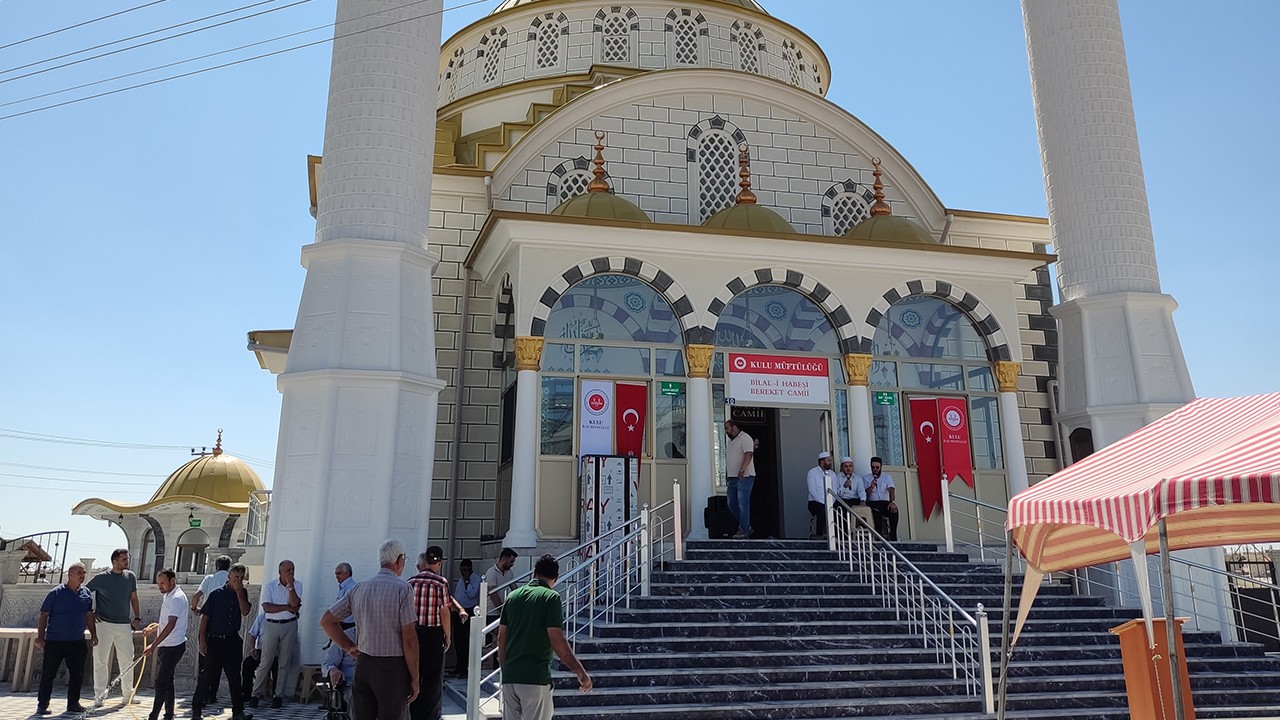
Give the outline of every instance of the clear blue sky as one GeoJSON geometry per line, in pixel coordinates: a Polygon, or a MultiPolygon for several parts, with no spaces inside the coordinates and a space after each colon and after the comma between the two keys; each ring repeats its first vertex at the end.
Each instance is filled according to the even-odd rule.
{"type": "MultiPolygon", "coordinates": [[[[87,496],[142,502],[168,473],[190,458],[184,447],[212,444],[221,426],[228,452],[249,458],[270,485],[280,402],[274,380],[245,348],[247,330],[292,327],[303,278],[298,251],[315,233],[307,208],[306,155],[321,153],[330,51],[322,46],[36,114],[0,121],[0,296],[4,345],[0,357],[0,536],[55,529],[72,529],[71,555],[104,558],[123,536],[98,521],[69,517],[70,506],[87,496]],[[13,431],[179,448],[130,449],[14,439],[13,431]]],[[[1200,1],[1122,2],[1129,62],[1164,289],[1181,303],[1175,317],[1198,394],[1224,396],[1280,390],[1273,364],[1280,351],[1272,287],[1280,265],[1274,208],[1280,195],[1280,133],[1276,133],[1280,2],[1238,0],[1206,10],[1200,1]]],[[[767,10],[808,33],[824,47],[834,67],[830,97],[898,146],[948,207],[1043,216],[1045,208],[1019,5],[1015,0],[970,1],[764,0],[767,10]]],[[[22,79],[9,68],[238,6],[238,2],[169,1],[80,29],[0,50],[0,104],[332,22],[335,0],[315,0],[244,22],[22,79]]],[[[0,45],[139,4],[144,0],[60,3],[0,0],[0,45]]],[[[66,95],[0,107],[0,115],[320,38],[323,32],[66,95]]],[[[497,6],[491,1],[445,13],[445,36],[497,6]]],[[[281,7],[291,0],[272,0],[257,11],[281,7]]]]}

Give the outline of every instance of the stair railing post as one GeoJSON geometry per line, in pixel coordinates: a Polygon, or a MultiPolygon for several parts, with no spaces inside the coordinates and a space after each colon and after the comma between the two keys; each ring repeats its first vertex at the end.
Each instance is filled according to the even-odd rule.
{"type": "Polygon", "coordinates": [[[944,526],[944,532],[947,552],[955,552],[953,521],[950,498],[949,485],[945,477],[940,480],[942,491],[941,495],[944,526]]]}
{"type": "Polygon", "coordinates": [[[976,618],[978,623],[979,645],[982,679],[982,689],[985,711],[988,715],[995,713],[995,703],[991,657],[991,643],[988,616],[982,603],[977,605],[977,613],[976,618]]]}
{"type": "Polygon", "coordinates": [[[828,551],[834,552],[836,549],[836,540],[833,531],[834,509],[833,500],[834,496],[830,489],[831,482],[829,474],[824,474],[824,485],[826,488],[824,495],[824,506],[827,547],[828,551]]]}
{"type": "Polygon", "coordinates": [[[475,609],[471,623],[478,623],[476,632],[471,632],[468,639],[469,645],[467,687],[467,720],[482,720],[481,705],[481,685],[483,669],[484,628],[487,624],[488,583],[482,578],[480,588],[480,603],[475,609]]]}
{"type": "Polygon", "coordinates": [[[680,482],[678,478],[673,478],[673,532],[674,554],[676,561],[682,561],[684,557],[683,503],[681,492],[680,482]]]}
{"type": "Polygon", "coordinates": [[[587,633],[588,637],[594,637],[595,610],[598,590],[598,580],[599,554],[592,556],[589,561],[588,596],[586,603],[587,607],[587,633]]]}
{"type": "Polygon", "coordinates": [[[641,595],[645,597],[650,596],[651,582],[650,578],[651,568],[650,513],[649,505],[645,503],[642,507],[641,515],[640,536],[641,591],[641,595]]]}

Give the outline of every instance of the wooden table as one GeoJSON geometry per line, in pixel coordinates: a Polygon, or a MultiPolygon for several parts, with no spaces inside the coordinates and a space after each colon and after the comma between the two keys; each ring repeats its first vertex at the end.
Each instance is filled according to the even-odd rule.
{"type": "Polygon", "coordinates": [[[11,690],[15,692],[25,692],[29,691],[33,668],[33,663],[37,630],[33,628],[0,628],[0,665],[0,679],[12,679],[11,690]],[[12,665],[8,661],[10,646],[13,641],[17,643],[16,653],[12,665]]]}

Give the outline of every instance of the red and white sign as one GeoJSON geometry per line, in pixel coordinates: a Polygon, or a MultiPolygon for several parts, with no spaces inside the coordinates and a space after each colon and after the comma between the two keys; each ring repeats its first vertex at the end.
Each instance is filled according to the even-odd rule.
{"type": "Polygon", "coordinates": [[[958,477],[971,487],[975,484],[967,418],[966,400],[959,398],[941,398],[937,400],[939,424],[939,434],[942,469],[949,481],[953,481],[958,477]]]}
{"type": "Polygon", "coordinates": [[[580,385],[579,432],[579,454],[584,456],[589,455],[613,455],[614,383],[611,381],[593,381],[583,380],[580,385]]]}
{"type": "Polygon", "coordinates": [[[618,382],[615,386],[615,411],[614,426],[616,455],[639,457],[643,454],[648,390],[647,384],[639,384],[618,382]]]}
{"type": "Polygon", "coordinates": [[[739,404],[751,406],[784,406],[829,405],[831,401],[828,360],[824,358],[730,353],[728,357],[727,394],[739,404]]]}

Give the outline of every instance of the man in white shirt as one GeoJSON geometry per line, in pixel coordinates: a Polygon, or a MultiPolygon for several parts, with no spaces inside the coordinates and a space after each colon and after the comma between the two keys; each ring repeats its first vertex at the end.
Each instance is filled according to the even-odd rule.
{"type": "Polygon", "coordinates": [[[874,456],[871,460],[872,472],[864,477],[864,483],[868,504],[872,512],[877,531],[889,541],[897,541],[897,530],[899,514],[896,504],[896,491],[894,481],[890,475],[882,472],[882,459],[874,456]]]}
{"type": "MultiPolygon", "coordinates": [[[[280,692],[289,686],[288,678],[296,678],[299,658],[299,642],[297,630],[302,590],[302,583],[294,578],[295,568],[293,561],[285,560],[278,564],[278,577],[263,585],[261,610],[266,616],[262,639],[262,656],[255,677],[255,682],[249,703],[250,707],[257,707],[270,691],[270,669],[274,661],[279,661],[279,674],[284,681],[275,692],[280,692]]],[[[283,697],[277,693],[271,700],[271,708],[280,708],[283,704],[283,697]]]]}
{"type": "Polygon", "coordinates": [[[499,589],[514,579],[513,567],[518,556],[514,549],[503,547],[497,561],[485,574],[485,579],[488,589],[487,619],[486,624],[496,618],[507,593],[514,588],[499,589]]]}
{"type": "Polygon", "coordinates": [[[184,592],[176,583],[174,570],[164,569],[157,574],[156,584],[163,596],[158,623],[146,629],[143,635],[155,633],[157,638],[145,649],[144,654],[155,654],[158,663],[154,682],[155,698],[148,720],[159,720],[163,709],[165,720],[173,720],[175,716],[175,696],[174,679],[176,668],[185,652],[187,636],[189,605],[184,592]]]}
{"type": "MultiPolygon", "coordinates": [[[[190,599],[190,605],[192,613],[199,613],[204,601],[213,590],[220,588],[227,584],[228,572],[233,560],[227,555],[221,555],[215,561],[215,572],[206,576],[203,580],[198,590],[190,599]]],[[[218,685],[207,689],[208,696],[202,704],[206,705],[217,703],[217,688],[225,681],[220,674],[217,678],[218,685]]],[[[198,654],[198,678],[204,677],[205,656],[198,654]]]]}
{"type": "Polygon", "coordinates": [[[750,502],[756,476],[754,461],[755,444],[750,435],[742,431],[734,420],[726,420],[724,424],[725,432],[729,439],[725,449],[726,459],[727,499],[730,512],[739,522],[739,530],[734,539],[743,539],[750,538],[752,531],[750,525],[750,502]]]}
{"type": "Polygon", "coordinates": [[[864,479],[854,473],[854,464],[851,457],[846,456],[841,458],[839,473],[835,476],[834,489],[835,494],[848,505],[854,507],[862,505],[866,501],[864,479]]]}
{"type": "MultiPolygon", "coordinates": [[[[335,566],[335,578],[338,584],[338,590],[335,598],[335,602],[342,599],[348,592],[356,586],[357,582],[354,580],[352,567],[349,563],[343,562],[335,566]]],[[[354,627],[354,616],[349,616],[340,620],[340,627],[345,631],[354,627]]]]}
{"type": "Polygon", "coordinates": [[[807,507],[811,515],[815,520],[815,533],[811,538],[825,539],[827,534],[826,521],[826,492],[832,485],[832,457],[831,453],[824,451],[818,454],[818,464],[809,470],[807,475],[808,497],[807,507]]]}

